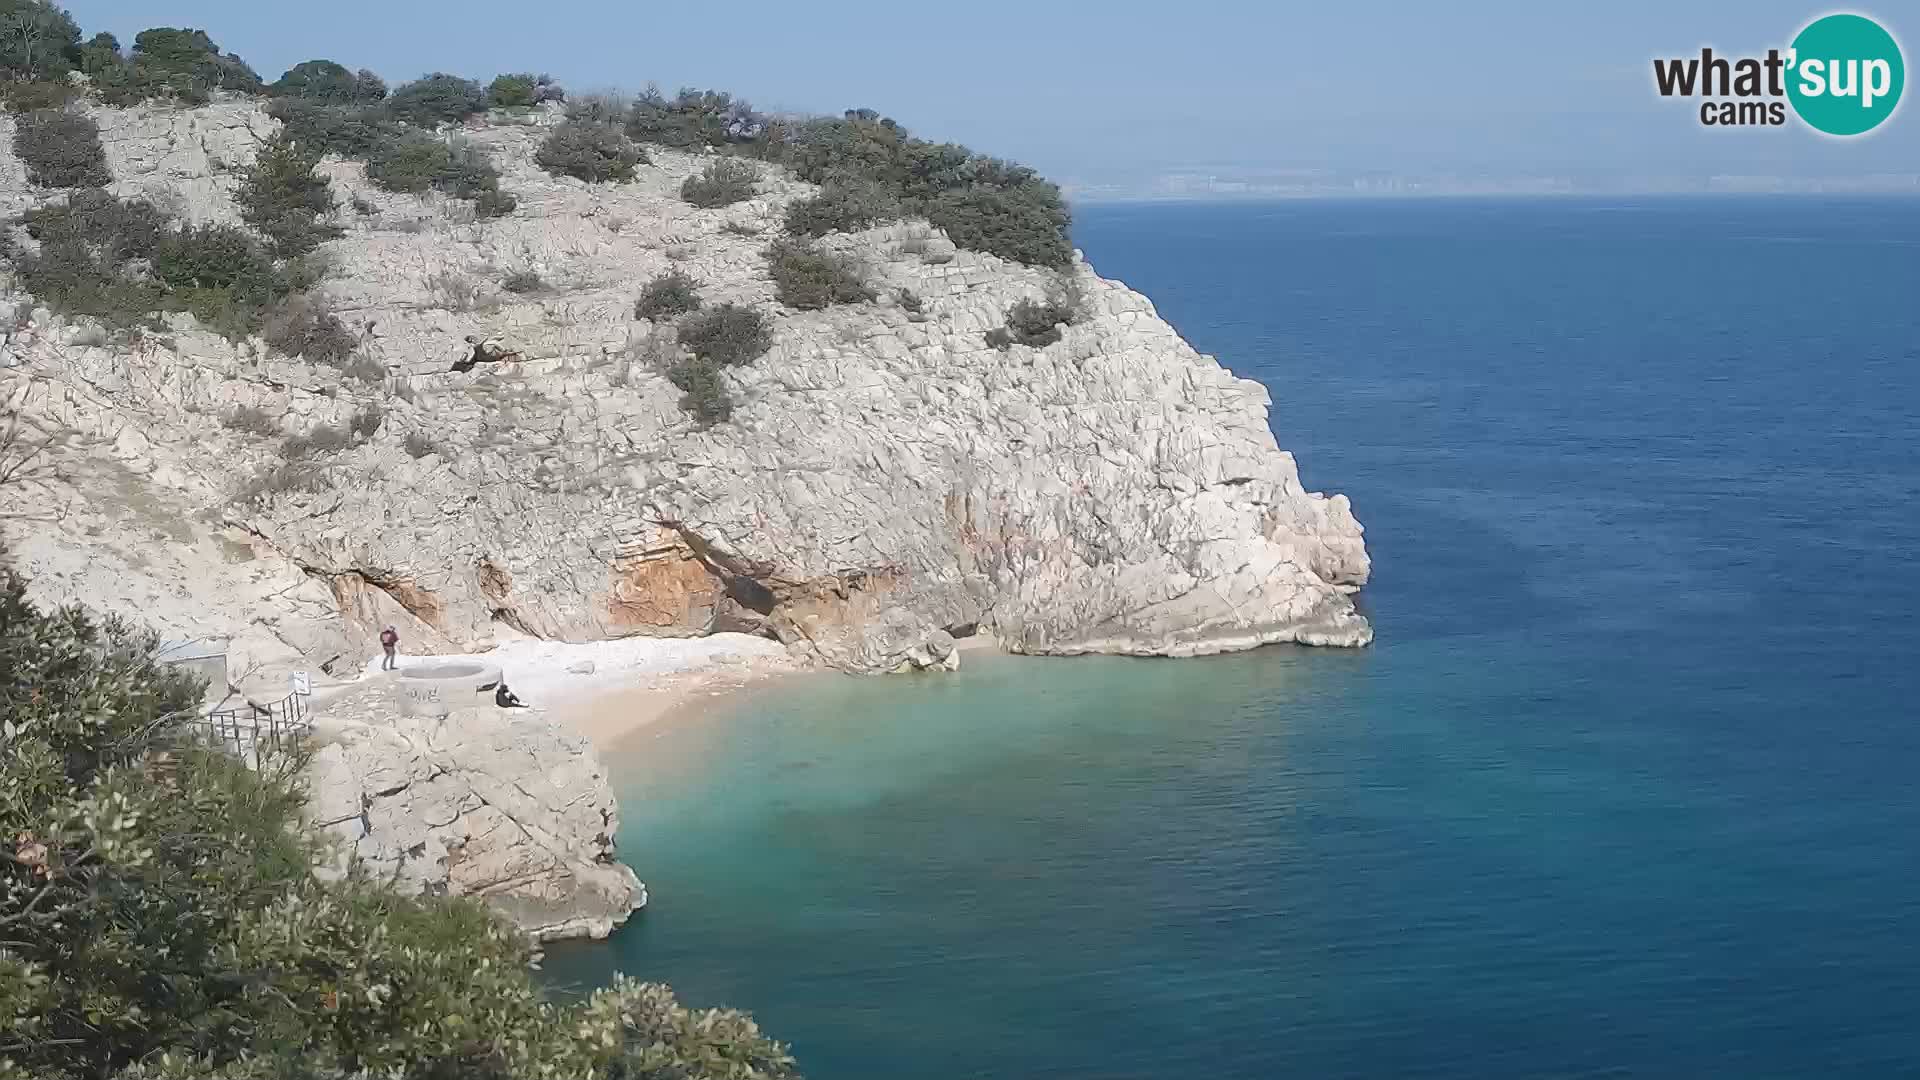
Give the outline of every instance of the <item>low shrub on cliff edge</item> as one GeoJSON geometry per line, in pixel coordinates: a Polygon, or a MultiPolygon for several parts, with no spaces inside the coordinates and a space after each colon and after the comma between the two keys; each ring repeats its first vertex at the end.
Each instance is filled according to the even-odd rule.
{"type": "Polygon", "coordinates": [[[1017,343],[1038,349],[1059,342],[1063,338],[1062,326],[1075,324],[1080,318],[1083,299],[1074,285],[1064,285],[1051,291],[1044,301],[1025,299],[1017,302],[1008,310],[1004,327],[988,331],[987,342],[994,347],[1003,349],[1017,343]]]}
{"type": "Polygon", "coordinates": [[[824,185],[836,177],[860,177],[878,185],[896,199],[903,214],[924,216],[946,231],[955,244],[1032,265],[1063,268],[1071,264],[1070,218],[1058,187],[1028,168],[982,155],[955,144],[936,144],[912,137],[899,124],[870,110],[851,110],[841,118],[768,124],[746,151],[783,165],[803,180],[824,185]]]}
{"type": "Polygon", "coordinates": [[[82,113],[45,109],[25,113],[16,118],[13,140],[14,151],[27,168],[29,179],[37,185],[62,188],[101,188],[113,183],[96,123],[82,113]]]}
{"type": "Polygon", "coordinates": [[[43,613],[27,600],[24,581],[0,567],[0,846],[0,1030],[0,1075],[62,1080],[384,1076],[414,1077],[797,1077],[791,1056],[737,1011],[685,1009],[665,986],[619,981],[579,1002],[552,1002],[532,981],[533,945],[472,900],[404,897],[361,875],[323,884],[311,873],[320,848],[303,821],[299,757],[269,756],[257,770],[202,744],[188,725],[199,709],[201,685],[152,659],[159,642],[112,620],[98,624],[77,609],[43,613]]]}

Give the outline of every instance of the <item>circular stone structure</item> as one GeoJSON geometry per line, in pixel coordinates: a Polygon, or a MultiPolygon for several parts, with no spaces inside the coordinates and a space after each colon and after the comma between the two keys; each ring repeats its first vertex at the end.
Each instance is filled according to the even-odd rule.
{"type": "Polygon", "coordinates": [[[500,666],[474,661],[445,661],[422,663],[401,668],[397,674],[402,710],[407,716],[444,717],[453,709],[491,703],[485,695],[503,677],[500,666]]]}

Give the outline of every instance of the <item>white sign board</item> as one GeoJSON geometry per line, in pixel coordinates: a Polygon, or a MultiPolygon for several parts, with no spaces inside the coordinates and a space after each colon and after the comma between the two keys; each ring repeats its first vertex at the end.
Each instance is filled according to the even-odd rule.
{"type": "Polygon", "coordinates": [[[302,696],[310,696],[311,692],[310,673],[303,671],[297,671],[292,674],[292,683],[293,693],[302,696]]]}

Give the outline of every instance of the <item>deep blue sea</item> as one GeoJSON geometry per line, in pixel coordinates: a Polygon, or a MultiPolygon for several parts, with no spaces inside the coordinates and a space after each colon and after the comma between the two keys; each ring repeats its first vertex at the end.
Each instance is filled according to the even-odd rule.
{"type": "Polygon", "coordinates": [[[958,677],[790,681],[698,720],[654,729],[611,764],[624,805],[621,851],[653,888],[654,904],[608,944],[554,950],[556,977],[588,984],[615,969],[674,983],[689,1002],[747,1007],[820,1078],[1920,1077],[1920,228],[1920,201],[1613,199],[1104,206],[1080,211],[1076,238],[1100,271],[1145,292],[1196,346],[1272,388],[1274,429],[1313,489],[1347,492],[1366,528],[1376,576],[1363,596],[1379,640],[1364,652],[1281,648],[1195,661],[970,657],[958,677]]]}

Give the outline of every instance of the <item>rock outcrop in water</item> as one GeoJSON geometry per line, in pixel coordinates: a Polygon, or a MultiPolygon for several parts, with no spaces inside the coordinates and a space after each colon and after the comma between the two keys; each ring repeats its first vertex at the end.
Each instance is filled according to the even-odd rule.
{"type": "MultiPolygon", "coordinates": [[[[1308,493],[1267,426],[1268,393],[1191,349],[1141,295],[1073,266],[1085,314],[1055,345],[996,349],[984,340],[1013,304],[1057,288],[1053,273],[958,249],[922,222],[831,236],[821,246],[861,261],[878,301],[805,312],[778,307],[762,253],[787,203],[816,189],[768,169],[755,199],[719,210],[694,209],[676,194],[704,157],[659,150],[633,183],[590,186],[534,167],[542,121],[471,129],[520,201],[511,217],[475,221],[469,204],[379,191],[356,163],[328,161],[347,235],[322,249],[334,269],[321,288],[387,375],[378,383],[220,338],[181,316],[127,344],[52,315],[19,292],[0,302],[0,390],[30,428],[58,435],[60,475],[35,488],[46,523],[14,541],[17,560],[42,592],[132,614],[174,636],[229,636],[247,663],[358,661],[389,621],[417,651],[471,651],[491,644],[498,628],[567,640],[739,630],[776,635],[799,655],[849,672],[942,663],[954,636],[982,626],[1016,652],[1191,655],[1277,642],[1364,645],[1372,633],[1349,599],[1369,574],[1361,532],[1344,497],[1308,493]],[[680,394],[646,359],[653,325],[633,315],[639,287],[673,269],[697,278],[708,302],[744,301],[777,311],[772,350],[751,366],[727,369],[740,404],[729,422],[703,429],[678,406],[680,394]],[[289,465],[280,435],[356,424],[373,428],[350,445],[289,465]],[[511,342],[518,359],[453,373],[470,337],[511,342]],[[278,430],[249,432],[222,419],[261,409],[278,430]],[[538,291],[506,292],[506,277],[535,272],[538,291]]],[[[237,222],[234,172],[278,125],[252,101],[195,108],[94,109],[118,195],[149,197],[189,221],[237,222]]],[[[0,117],[0,213],[16,214],[55,195],[32,187],[9,150],[12,119],[0,117]]]]}

